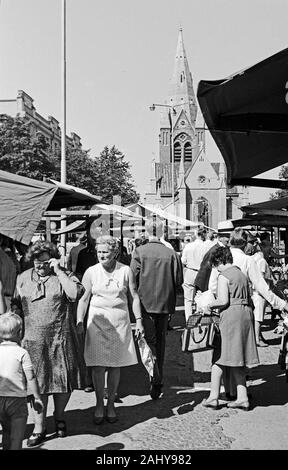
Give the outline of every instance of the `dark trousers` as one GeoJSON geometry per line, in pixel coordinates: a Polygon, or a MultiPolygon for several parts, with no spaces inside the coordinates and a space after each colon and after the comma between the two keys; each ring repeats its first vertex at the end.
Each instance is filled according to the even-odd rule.
{"type": "Polygon", "coordinates": [[[163,368],[165,352],[167,330],[169,315],[167,314],[151,313],[147,313],[142,305],[142,320],[145,333],[145,338],[153,354],[156,359],[154,364],[153,379],[153,383],[159,385],[163,383],[163,368]]]}

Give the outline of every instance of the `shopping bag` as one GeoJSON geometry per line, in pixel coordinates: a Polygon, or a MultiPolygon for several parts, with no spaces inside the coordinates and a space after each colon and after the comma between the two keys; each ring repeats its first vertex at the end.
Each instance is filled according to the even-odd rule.
{"type": "Polygon", "coordinates": [[[211,290],[207,290],[203,292],[199,292],[199,291],[196,293],[194,301],[195,301],[197,309],[197,311],[205,310],[209,304],[211,304],[214,300],[215,302],[215,297],[212,291],[211,290]]]}
{"type": "Polygon", "coordinates": [[[143,334],[139,333],[137,337],[137,340],[140,354],[141,360],[149,375],[153,378],[153,373],[155,358],[150,348],[147,343],[145,338],[143,334]]]}
{"type": "Polygon", "coordinates": [[[181,336],[182,351],[187,352],[198,352],[212,349],[216,346],[217,335],[219,336],[220,332],[219,331],[218,322],[213,315],[203,315],[195,314],[188,317],[187,325],[183,332],[181,336]]]}

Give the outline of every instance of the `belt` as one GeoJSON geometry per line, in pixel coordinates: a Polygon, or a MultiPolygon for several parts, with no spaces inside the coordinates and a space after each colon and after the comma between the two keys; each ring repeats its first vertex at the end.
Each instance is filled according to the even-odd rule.
{"type": "Polygon", "coordinates": [[[231,299],[230,301],[230,305],[239,305],[248,306],[249,304],[249,303],[248,299],[231,299]]]}
{"type": "Polygon", "coordinates": [[[199,269],[191,268],[186,266],[186,268],[197,272],[199,271],[199,269]]]}

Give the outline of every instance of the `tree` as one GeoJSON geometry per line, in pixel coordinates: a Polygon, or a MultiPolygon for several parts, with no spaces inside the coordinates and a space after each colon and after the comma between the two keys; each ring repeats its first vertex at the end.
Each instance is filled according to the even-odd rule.
{"type": "Polygon", "coordinates": [[[125,156],[114,145],[109,149],[107,145],[100,154],[100,156],[95,158],[96,173],[99,175],[98,183],[100,191],[97,192],[102,196],[104,202],[109,203],[113,203],[113,196],[121,196],[121,203],[124,205],[137,202],[139,198],[139,194],[135,191],[133,182],[130,171],[130,164],[124,161],[125,156]]]}
{"type": "MultiPolygon", "coordinates": [[[[67,148],[66,151],[66,183],[86,190],[94,194],[99,195],[98,188],[98,175],[96,172],[94,160],[89,156],[89,152],[81,149],[67,148]]],[[[61,180],[61,155],[59,151],[56,153],[50,155],[55,165],[57,180],[61,180]]]]}
{"type": "MultiPolygon", "coordinates": [[[[24,118],[18,116],[14,118],[3,114],[0,121],[0,169],[16,174],[40,180],[45,177],[61,181],[61,154],[59,150],[52,150],[44,135],[39,132],[34,136],[31,132],[31,123],[24,118]]],[[[129,163],[124,161],[124,156],[114,145],[109,149],[107,145],[97,158],[91,158],[88,151],[67,147],[66,154],[67,184],[79,187],[102,197],[104,203],[112,203],[114,196],[121,196],[122,205],[137,202],[139,197],[134,188],[134,183],[131,178],[129,163]]]]}
{"type": "MultiPolygon", "coordinates": [[[[270,196],[271,199],[277,199],[283,197],[288,196],[288,190],[286,189],[281,189],[276,191],[274,192],[276,193],[272,193],[270,196]]],[[[280,170],[279,175],[279,179],[286,180],[287,183],[288,181],[288,165],[283,165],[280,170]]]]}
{"type": "Polygon", "coordinates": [[[42,180],[44,175],[55,178],[55,169],[54,162],[50,159],[48,154],[49,150],[49,146],[45,138],[42,134],[38,133],[34,136],[31,135],[30,127],[30,123],[19,117],[14,118],[6,115],[1,117],[0,132],[0,169],[20,175],[42,180]]]}

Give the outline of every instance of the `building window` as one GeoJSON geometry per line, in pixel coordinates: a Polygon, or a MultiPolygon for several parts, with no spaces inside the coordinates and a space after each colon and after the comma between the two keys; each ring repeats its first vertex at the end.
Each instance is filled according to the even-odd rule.
{"type": "Polygon", "coordinates": [[[184,146],[184,161],[187,162],[192,162],[192,147],[190,142],[186,142],[184,146]]]}
{"type": "Polygon", "coordinates": [[[181,160],[181,146],[179,142],[176,142],[174,145],[174,161],[176,162],[180,162],[181,160]]]}

